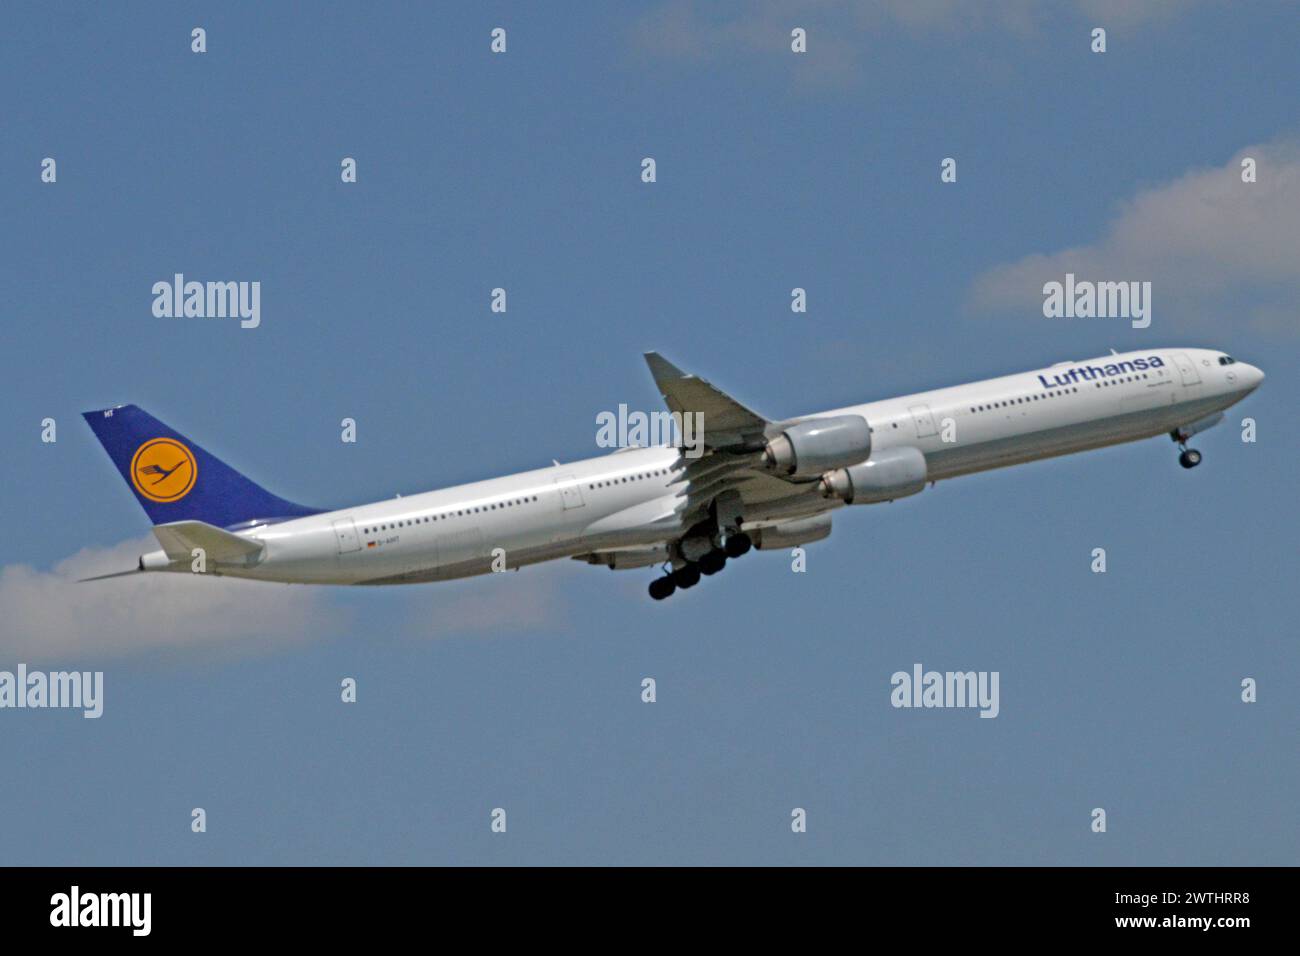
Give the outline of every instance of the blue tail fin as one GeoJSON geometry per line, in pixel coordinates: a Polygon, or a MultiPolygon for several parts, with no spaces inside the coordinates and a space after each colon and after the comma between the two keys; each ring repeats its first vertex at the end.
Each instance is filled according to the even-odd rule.
{"type": "Polygon", "coordinates": [[[273,495],[135,405],[126,405],[82,414],[154,524],[185,520],[198,520],[222,528],[317,514],[319,510],[295,504],[273,495]]]}

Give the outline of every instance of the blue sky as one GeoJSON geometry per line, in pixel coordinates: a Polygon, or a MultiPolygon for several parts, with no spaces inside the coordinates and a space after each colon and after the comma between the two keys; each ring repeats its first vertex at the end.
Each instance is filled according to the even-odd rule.
{"type": "Polygon", "coordinates": [[[0,812],[10,823],[0,863],[478,863],[1283,864],[1297,860],[1296,435],[1300,221],[1296,52],[1300,23],[1294,4],[946,3],[910,4],[404,5],[30,5],[13,11],[1,42],[0,269],[8,312],[0,427],[8,437],[0,582],[0,665],[105,671],[105,714],[0,710],[0,812]],[[130,566],[149,525],[77,413],[134,401],[285,498],[331,508],[594,455],[598,411],[660,406],[639,353],[654,348],[775,418],[1126,349],[1174,344],[1222,348],[1265,369],[1269,381],[1220,427],[1196,439],[1206,462],[1184,473],[1165,439],[945,482],[910,500],[843,513],[797,575],[785,553],[754,554],[662,605],[644,596],[650,575],[562,563],[433,587],[315,590],[213,580],[70,583],[81,570],[130,566]],[[1154,284],[1154,323],[1045,319],[1024,275],[1078,264],[1154,284]],[[1001,714],[892,709],[889,676],[918,662],[938,670],[999,670],[1001,714]],[[179,271],[194,279],[261,281],[262,324],[154,318],[150,287],[179,271]],[[1259,182],[1239,184],[1240,157],[1258,158],[1259,182]],[[1089,52],[1089,29],[1108,27],[1108,52],[1089,52]],[[809,30],[808,54],[788,51],[793,26],[809,30]],[[358,679],[358,703],[339,703],[342,678],[358,679]],[[794,286],[809,290],[806,316],[788,308],[794,286]],[[1242,678],[1259,681],[1259,703],[1239,701],[1242,678]],[[208,833],[190,833],[190,808],[207,810],[208,833]],[[358,160],[358,183],[340,183],[342,157],[358,160]],[[507,29],[508,53],[488,52],[494,26],[507,29]],[[492,808],[507,809],[508,833],[489,833],[492,808]],[[791,808],[807,809],[808,833],[790,833],[791,808]],[[1094,547],[1107,548],[1109,572],[1089,573],[1094,547]],[[358,421],[356,445],[338,441],[343,417],[358,421]],[[1108,833],[1089,832],[1092,808],[1107,809],[1108,833]],[[488,311],[496,286],[508,289],[508,313],[488,311]],[[1258,442],[1240,442],[1242,416],[1258,421],[1258,442]],[[206,28],[208,53],[190,52],[192,27],[206,28]],[[642,157],[656,158],[658,182],[639,181],[642,157]],[[959,181],[940,184],[939,162],[951,155],[959,181]],[[42,158],[57,160],[57,183],[40,182],[42,158]],[[645,676],[657,680],[658,702],[640,702],[645,676]],[[57,443],[40,442],[44,418],[57,420],[57,443]]]}

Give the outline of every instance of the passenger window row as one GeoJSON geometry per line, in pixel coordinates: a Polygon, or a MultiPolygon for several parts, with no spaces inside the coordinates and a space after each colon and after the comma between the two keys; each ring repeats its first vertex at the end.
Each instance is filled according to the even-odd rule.
{"type": "Polygon", "coordinates": [[[1141,379],[1145,379],[1149,377],[1146,373],[1126,376],[1116,379],[1108,379],[1102,382],[1098,382],[1094,383],[1096,388],[1107,387],[1127,382],[1132,382],[1141,379]]]}
{"type": "Polygon", "coordinates": [[[1069,387],[1022,396],[1010,399],[976,406],[970,408],[970,413],[980,413],[1021,404],[1027,404],[1031,402],[1057,398],[1067,394],[1078,393],[1078,386],[1069,387]]]}
{"type": "Polygon", "coordinates": [[[657,476],[666,476],[668,473],[668,469],[660,469],[642,473],[640,473],[613,479],[591,483],[588,486],[590,490],[621,484],[629,483],[657,476]]]}
{"type": "MultiPolygon", "coordinates": [[[[1067,388],[1050,390],[996,402],[970,407],[969,411],[974,414],[1042,400],[1054,399],[1063,395],[1076,393],[1080,390],[1076,385],[1067,388]]],[[[1109,387],[1124,383],[1128,383],[1150,378],[1147,373],[1139,373],[1093,383],[1095,388],[1109,387]]]]}
{"type": "Polygon", "coordinates": [[[434,522],[456,517],[522,506],[540,501],[538,496],[533,495],[490,504],[430,514],[414,518],[373,525],[362,529],[363,534],[367,534],[434,522]]]}

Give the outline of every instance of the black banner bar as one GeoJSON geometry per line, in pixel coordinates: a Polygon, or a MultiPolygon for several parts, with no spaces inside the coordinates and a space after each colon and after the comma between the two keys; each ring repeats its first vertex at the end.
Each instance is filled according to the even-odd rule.
{"type": "Polygon", "coordinates": [[[0,870],[0,912],[7,940],[74,935],[80,943],[112,938],[216,941],[292,937],[299,942],[369,941],[450,924],[488,928],[492,934],[575,922],[584,935],[597,929],[635,936],[695,924],[744,938],[815,924],[821,932],[842,925],[860,936],[911,925],[927,942],[947,938],[1039,938],[1044,934],[1185,941],[1194,937],[1228,943],[1259,930],[1278,932],[1290,922],[1283,913],[1295,872],[1284,869],[1217,868],[791,869],[592,869],[256,868],[33,868],[0,870]]]}

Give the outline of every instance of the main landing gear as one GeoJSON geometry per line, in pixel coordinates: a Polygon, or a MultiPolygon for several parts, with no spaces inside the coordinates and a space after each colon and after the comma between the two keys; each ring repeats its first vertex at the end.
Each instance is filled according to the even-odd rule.
{"type": "Polygon", "coordinates": [[[676,589],[676,584],[671,574],[654,580],[649,584],[649,593],[652,598],[656,600],[662,600],[672,594],[676,589]]]}
{"type": "Polygon", "coordinates": [[[1190,449],[1184,447],[1179,457],[1179,463],[1183,468],[1188,469],[1196,467],[1202,460],[1202,455],[1198,450],[1190,449]]]}
{"type": "Polygon", "coordinates": [[[746,534],[742,532],[736,534],[730,535],[725,539],[723,549],[727,557],[732,558],[738,558],[749,552],[752,546],[752,539],[746,534]]]}
{"type": "Polygon", "coordinates": [[[689,589],[699,583],[702,575],[713,575],[724,569],[728,558],[740,558],[752,548],[752,541],[747,534],[740,532],[726,536],[722,548],[714,548],[702,555],[697,560],[684,563],[668,574],[651,582],[648,589],[651,597],[656,600],[662,600],[671,595],[678,589],[689,589]]]}

